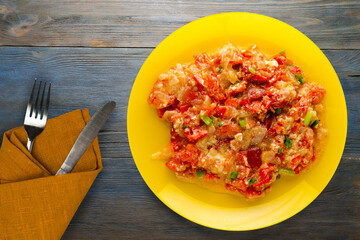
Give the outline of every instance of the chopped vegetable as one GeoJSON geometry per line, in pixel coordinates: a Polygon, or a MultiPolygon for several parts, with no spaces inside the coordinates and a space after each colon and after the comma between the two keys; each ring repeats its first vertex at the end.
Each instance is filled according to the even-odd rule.
{"type": "Polygon", "coordinates": [[[309,111],[308,111],[304,119],[304,125],[307,126],[308,126],[310,122],[313,115],[313,112],[309,111]]]}
{"type": "Polygon", "coordinates": [[[295,75],[295,76],[298,80],[300,83],[300,84],[304,84],[306,82],[303,78],[303,77],[299,75],[295,75]]]}
{"type": "Polygon", "coordinates": [[[284,174],[288,175],[293,176],[295,175],[295,171],[290,169],[281,168],[279,171],[280,174],[284,174]]]}
{"type": "Polygon", "coordinates": [[[216,184],[216,190],[225,189],[231,192],[244,195],[248,200],[260,197],[269,191],[275,179],[295,177],[305,171],[310,170],[314,161],[319,158],[317,149],[326,145],[326,132],[324,120],[319,114],[326,110],[322,102],[326,94],[325,88],[307,79],[306,71],[302,71],[296,64],[302,64],[287,58],[287,51],[285,47],[270,57],[253,46],[247,49],[229,44],[211,53],[193,52],[194,60],[183,65],[177,64],[159,75],[147,100],[158,112],[159,117],[167,123],[170,138],[166,147],[152,156],[166,161],[165,166],[175,173],[176,177],[187,182],[216,184]],[[305,119],[306,115],[313,113],[305,119]],[[321,119],[321,123],[316,119],[321,119]]]}
{"type": "Polygon", "coordinates": [[[204,170],[199,168],[199,169],[196,170],[197,177],[200,179],[204,179],[202,178],[206,175],[205,174],[204,170]]]}
{"type": "Polygon", "coordinates": [[[240,118],[239,123],[242,128],[245,128],[246,126],[246,120],[242,119],[241,120],[240,118]]]}
{"type": "Polygon", "coordinates": [[[206,115],[200,115],[201,120],[207,125],[209,125],[214,121],[206,115]]]}
{"type": "Polygon", "coordinates": [[[230,175],[230,179],[233,180],[237,179],[239,174],[239,173],[234,171],[234,173],[233,171],[230,175]]]}
{"type": "Polygon", "coordinates": [[[292,140],[287,136],[286,135],[284,142],[285,146],[288,148],[290,148],[292,144],[292,140]]]}
{"type": "Polygon", "coordinates": [[[250,73],[255,74],[256,70],[254,67],[250,67],[249,69],[250,73]]]}
{"type": "Polygon", "coordinates": [[[271,116],[271,111],[268,111],[265,116],[265,118],[267,118],[271,116]]]}
{"type": "Polygon", "coordinates": [[[257,179],[255,178],[253,178],[248,181],[248,185],[251,185],[256,183],[257,181],[257,179]]]}
{"type": "Polygon", "coordinates": [[[315,120],[311,125],[312,129],[313,128],[321,121],[319,120],[315,120]]]}
{"type": "Polygon", "coordinates": [[[216,117],[212,116],[211,117],[212,122],[215,126],[218,122],[218,119],[216,117]]]}

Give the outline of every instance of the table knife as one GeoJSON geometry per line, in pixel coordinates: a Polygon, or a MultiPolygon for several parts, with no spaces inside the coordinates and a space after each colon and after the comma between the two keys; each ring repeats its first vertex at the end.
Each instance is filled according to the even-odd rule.
{"type": "Polygon", "coordinates": [[[116,104],[112,100],[106,104],[99,110],[98,110],[86,125],[80,134],[68,155],[61,167],[56,174],[57,175],[65,174],[71,172],[73,168],[84,153],[93,141],[97,135],[101,128],[105,123],[113,110],[116,104]]]}

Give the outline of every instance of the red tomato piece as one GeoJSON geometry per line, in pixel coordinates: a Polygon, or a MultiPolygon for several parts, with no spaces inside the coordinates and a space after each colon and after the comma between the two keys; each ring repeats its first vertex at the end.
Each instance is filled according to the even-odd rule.
{"type": "Polygon", "coordinates": [[[271,106],[272,102],[272,101],[270,97],[266,96],[264,98],[263,96],[262,104],[267,111],[271,106]]]}
{"type": "Polygon", "coordinates": [[[204,87],[204,83],[205,83],[204,79],[199,75],[194,73],[194,75],[193,76],[195,80],[200,86],[204,87]]]}
{"type": "Polygon", "coordinates": [[[259,99],[266,95],[266,90],[262,88],[256,87],[251,88],[248,92],[248,100],[251,101],[259,99]]]}
{"type": "Polygon", "coordinates": [[[217,100],[221,100],[226,98],[225,94],[220,91],[220,82],[216,74],[214,73],[207,75],[205,83],[205,87],[210,96],[214,97],[217,100]]]}
{"type": "Polygon", "coordinates": [[[296,74],[301,74],[301,70],[298,66],[294,66],[289,70],[292,72],[296,74]]]}
{"type": "Polygon", "coordinates": [[[211,180],[216,179],[220,179],[220,177],[215,174],[211,173],[206,173],[203,179],[208,181],[211,180]]]}
{"type": "Polygon", "coordinates": [[[255,187],[249,187],[248,189],[247,187],[246,193],[246,197],[249,198],[253,197],[254,196],[259,196],[263,193],[260,191],[258,191],[253,188],[255,187]]]}
{"type": "Polygon", "coordinates": [[[220,137],[227,138],[232,138],[237,134],[241,132],[242,132],[242,130],[240,126],[236,124],[225,124],[218,129],[220,137]]]}
{"type": "Polygon", "coordinates": [[[186,104],[187,105],[183,105],[179,107],[180,111],[183,113],[189,109],[190,105],[186,104]]]}
{"type": "Polygon", "coordinates": [[[245,107],[253,113],[259,113],[257,114],[261,113],[262,109],[262,103],[259,101],[255,101],[253,102],[248,104],[247,103],[245,107]]]}
{"type": "Polygon", "coordinates": [[[212,104],[208,105],[205,107],[206,115],[210,116],[214,115],[214,113],[216,110],[217,105],[215,104],[212,104]]]}
{"type": "Polygon", "coordinates": [[[208,134],[208,131],[204,129],[192,128],[190,132],[189,133],[185,133],[185,134],[189,141],[196,141],[204,137],[208,134]]]}
{"type": "Polygon", "coordinates": [[[166,110],[167,109],[161,108],[163,109],[158,109],[158,114],[159,118],[162,118],[166,110]]]}
{"type": "Polygon", "coordinates": [[[186,144],[186,140],[178,135],[176,135],[173,133],[172,132],[171,143],[174,151],[176,152],[183,148],[186,144]]]}
{"type": "Polygon", "coordinates": [[[226,112],[227,111],[227,107],[223,106],[217,106],[216,109],[216,114],[217,116],[222,118],[226,112]]]}
{"type": "Polygon", "coordinates": [[[261,82],[266,82],[268,79],[268,77],[261,75],[257,73],[255,75],[254,73],[253,80],[263,83],[261,82]]]}
{"type": "Polygon", "coordinates": [[[203,101],[203,97],[200,92],[193,91],[193,89],[189,87],[189,88],[186,89],[180,100],[180,105],[190,105],[192,101],[196,100],[194,99],[199,99],[199,101],[203,101]]]}
{"type": "Polygon", "coordinates": [[[248,99],[246,98],[242,98],[241,100],[240,98],[239,105],[242,106],[243,106],[249,103],[248,99]]]}
{"type": "Polygon", "coordinates": [[[279,65],[284,65],[282,64],[286,63],[287,60],[285,55],[278,55],[273,58],[278,62],[279,65]]]}
{"type": "Polygon", "coordinates": [[[225,91],[227,96],[233,96],[237,94],[245,91],[248,83],[246,82],[248,81],[241,81],[240,83],[236,84],[231,87],[230,87],[225,91]]]}
{"type": "Polygon", "coordinates": [[[292,159],[291,164],[291,168],[294,170],[300,163],[302,159],[300,155],[292,159]]]}
{"type": "Polygon", "coordinates": [[[299,123],[295,123],[291,130],[292,133],[296,133],[300,127],[300,124],[299,123]]]}
{"type": "Polygon", "coordinates": [[[203,63],[207,64],[210,64],[210,60],[209,56],[205,53],[199,53],[201,54],[196,54],[193,56],[195,60],[195,64],[198,65],[205,64],[203,63]]]}
{"type": "Polygon", "coordinates": [[[247,157],[247,153],[246,151],[243,151],[236,153],[236,157],[235,160],[238,165],[245,165],[245,157],[247,157]]]}
{"type": "Polygon", "coordinates": [[[175,163],[180,163],[187,166],[196,166],[200,153],[200,151],[192,144],[187,144],[186,148],[183,150],[175,153],[172,159],[175,163]]]}
{"type": "Polygon", "coordinates": [[[225,105],[235,107],[233,108],[237,108],[237,107],[239,104],[239,99],[235,98],[230,98],[225,101],[225,105]]]}
{"type": "Polygon", "coordinates": [[[313,155],[311,159],[313,161],[315,161],[316,158],[314,146],[313,148],[313,155]]]}
{"type": "Polygon", "coordinates": [[[262,152],[260,148],[256,147],[250,147],[247,151],[247,160],[251,168],[259,168],[261,165],[262,164],[261,155],[262,152]]]}
{"type": "Polygon", "coordinates": [[[320,103],[321,101],[324,97],[326,93],[326,89],[321,86],[316,85],[312,85],[311,88],[309,95],[310,96],[308,96],[311,102],[311,103],[316,104],[320,103]]]}
{"type": "Polygon", "coordinates": [[[186,150],[190,152],[197,157],[200,155],[200,152],[194,144],[189,143],[188,145],[187,143],[186,150]]]}
{"type": "Polygon", "coordinates": [[[165,165],[170,169],[173,171],[178,172],[184,171],[186,168],[186,166],[180,162],[176,160],[169,160],[165,165]]]}

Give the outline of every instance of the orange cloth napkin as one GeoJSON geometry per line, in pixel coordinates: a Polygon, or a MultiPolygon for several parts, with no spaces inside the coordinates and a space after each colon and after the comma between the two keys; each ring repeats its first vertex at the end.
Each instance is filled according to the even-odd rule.
{"type": "Polygon", "coordinates": [[[66,158],[81,131],[90,119],[89,111],[85,110],[77,110],[49,120],[43,132],[35,140],[31,155],[26,149],[27,135],[23,126],[5,132],[0,153],[0,239],[60,239],[76,211],[102,167],[100,151],[97,137],[78,162],[70,174],[54,176],[66,158]]]}

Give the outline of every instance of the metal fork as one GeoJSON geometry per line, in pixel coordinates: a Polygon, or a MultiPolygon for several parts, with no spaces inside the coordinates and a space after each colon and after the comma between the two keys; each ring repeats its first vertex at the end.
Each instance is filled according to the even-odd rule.
{"type": "Polygon", "coordinates": [[[44,99],[46,87],[46,81],[42,89],[42,81],[40,81],[35,101],[33,101],[36,84],[36,79],[35,79],[30,97],[28,103],[25,116],[24,125],[26,131],[28,136],[27,149],[31,152],[35,138],[44,130],[47,121],[50,98],[51,83],[49,83],[45,105],[44,104],[44,99]],[[39,103],[39,98],[41,90],[42,90],[41,98],[39,103]]]}

